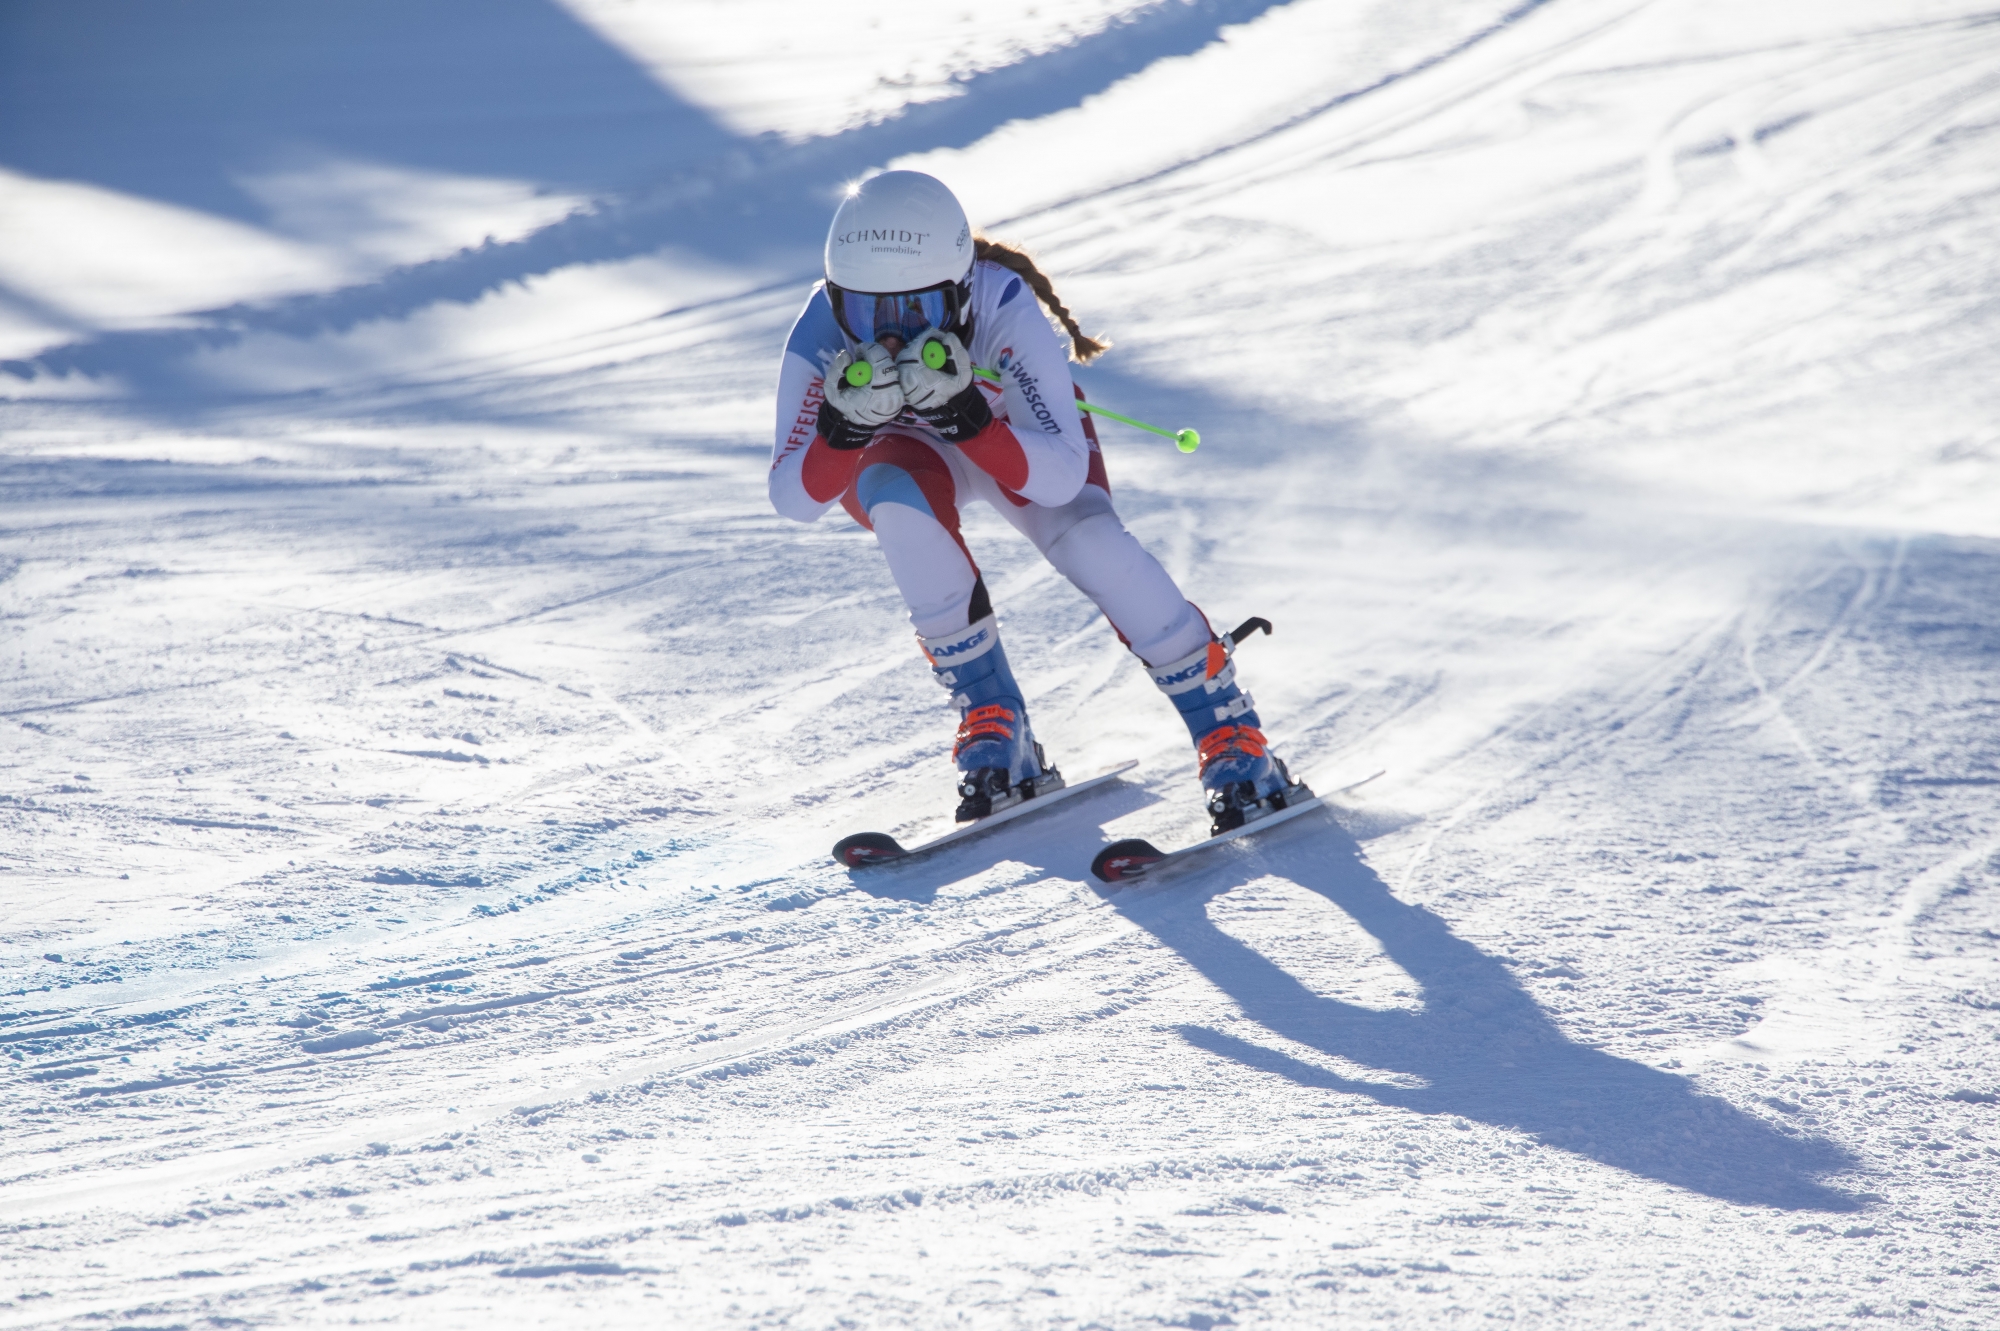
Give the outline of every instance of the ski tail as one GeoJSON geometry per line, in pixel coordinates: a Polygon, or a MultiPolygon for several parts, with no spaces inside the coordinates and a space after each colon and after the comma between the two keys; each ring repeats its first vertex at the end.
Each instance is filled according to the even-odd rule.
{"type": "Polygon", "coordinates": [[[1226,635],[1232,646],[1239,646],[1248,638],[1259,630],[1267,636],[1273,633],[1273,626],[1269,620],[1259,616],[1254,616],[1247,619],[1235,629],[1226,635]]]}

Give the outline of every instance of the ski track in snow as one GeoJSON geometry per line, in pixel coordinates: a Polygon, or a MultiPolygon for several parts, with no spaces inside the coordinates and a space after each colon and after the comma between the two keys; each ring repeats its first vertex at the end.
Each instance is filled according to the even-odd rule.
{"type": "MultiPolygon", "coordinates": [[[[396,231],[400,268],[350,256],[310,292],[221,272],[206,303],[119,305],[86,271],[0,294],[8,317],[68,329],[4,378],[0,790],[0,1328],[328,1323],[1199,1327],[1505,1319],[1530,1326],[1981,1327],[2000,1321],[1993,1200],[2000,1177],[2000,458],[1992,383],[2000,25],[1970,5],[1744,10],[1701,0],[1340,5],[1300,0],[988,15],[965,49],[885,35],[876,74],[802,81],[795,43],[744,69],[729,105],[646,110],[694,126],[654,185],[628,188],[622,140],[576,167],[591,208],[536,223],[515,184],[408,186],[459,211],[396,231]],[[1071,306],[1122,344],[1081,382],[1105,403],[1204,431],[1193,458],[1104,431],[1120,513],[1217,620],[1273,619],[1242,659],[1280,752],[1323,791],[1389,769],[1346,800],[1160,884],[1102,891],[1084,868],[1109,839],[1189,840],[1202,824],[1185,736],[1095,612],[989,513],[966,521],[1054,756],[1072,772],[1140,758],[1131,778],[960,850],[851,876],[825,853],[848,830],[929,836],[945,826],[950,723],[869,536],[838,516],[800,528],[765,504],[769,369],[810,274],[825,188],[900,153],[1037,246],[1071,306]],[[474,205],[512,219],[487,246],[451,252],[474,205]]],[[[507,21],[581,71],[606,53],[524,4],[507,21]]],[[[659,11],[582,7],[611,38],[646,44],[659,11]]],[[[327,188],[388,188],[351,164],[315,166],[327,188]]],[[[630,57],[670,81],[691,57],[666,44],[630,57]]]]}

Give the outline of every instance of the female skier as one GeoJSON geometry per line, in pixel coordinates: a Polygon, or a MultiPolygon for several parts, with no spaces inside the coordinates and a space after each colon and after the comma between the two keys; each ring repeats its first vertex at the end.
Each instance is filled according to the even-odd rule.
{"type": "Polygon", "coordinates": [[[981,818],[1064,784],[1033,735],[978,566],[960,534],[960,507],[977,500],[1000,512],[1099,609],[1178,710],[1193,736],[1216,833],[1240,826],[1305,793],[1269,752],[1251,697],[1236,686],[1233,650],[1115,515],[1093,426],[1079,412],[1064,349],[1043,308],[1061,320],[1079,363],[1107,346],[1084,335],[1027,253],[973,234],[961,205],[943,183],[923,173],[893,170],[860,183],[838,206],[825,245],[825,274],[788,337],[780,375],[770,497],[779,514],[814,522],[836,501],[876,536],[929,663],[961,712],[955,747],[961,822],[981,818]],[[997,384],[974,374],[975,368],[999,372],[997,384]]]}

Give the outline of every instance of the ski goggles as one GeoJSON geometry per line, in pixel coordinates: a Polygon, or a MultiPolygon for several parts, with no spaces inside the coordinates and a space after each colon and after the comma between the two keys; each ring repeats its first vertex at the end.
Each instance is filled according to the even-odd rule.
{"type": "Polygon", "coordinates": [[[958,322],[968,293],[965,283],[947,282],[922,290],[897,293],[866,293],[846,290],[829,282],[826,289],[838,323],[858,342],[880,341],[885,336],[896,336],[907,345],[927,329],[951,330],[958,322]]]}

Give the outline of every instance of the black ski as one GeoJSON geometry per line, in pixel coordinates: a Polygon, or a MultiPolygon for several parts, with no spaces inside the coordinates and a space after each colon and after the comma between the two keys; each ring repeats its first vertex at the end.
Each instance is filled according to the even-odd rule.
{"type": "MultiPolygon", "coordinates": [[[[1093,875],[1103,882],[1114,884],[1129,883],[1145,877],[1154,877],[1207,851],[1245,836],[1270,830],[1324,805],[1324,798],[1312,794],[1302,783],[1293,787],[1304,795],[1280,809],[1237,827],[1173,851],[1163,851],[1147,841],[1135,838],[1121,840],[1104,847],[1093,860],[1090,867],[1093,875]]],[[[1336,795],[1349,793],[1385,774],[1379,771],[1370,776],[1334,791],[1336,795]]]]}
{"type": "Polygon", "coordinates": [[[1117,778],[1137,765],[1137,760],[1129,760],[1098,775],[1037,796],[982,819],[971,822],[935,839],[907,848],[888,835],[877,832],[862,832],[842,838],[833,849],[834,861],[846,867],[855,868],[900,861],[928,854],[983,833],[1020,818],[1041,812],[1074,796],[1085,793],[1117,778]]]}

